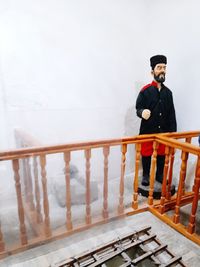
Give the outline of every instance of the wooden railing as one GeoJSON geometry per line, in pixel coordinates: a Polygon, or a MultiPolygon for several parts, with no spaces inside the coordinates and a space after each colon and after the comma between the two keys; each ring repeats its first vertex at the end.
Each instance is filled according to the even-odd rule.
{"type": "Polygon", "coordinates": [[[200,185],[200,148],[196,146],[191,144],[192,136],[188,136],[185,138],[185,142],[181,142],[174,139],[161,136],[156,136],[156,142],[166,145],[165,154],[165,159],[164,174],[162,186],[162,193],[161,198],[159,204],[149,208],[153,213],[165,222],[183,234],[188,238],[200,245],[200,235],[195,233],[198,203],[200,196],[200,191],[199,193],[200,185]],[[174,157],[174,153],[175,149],[176,151],[181,150],[181,159],[179,179],[177,192],[174,198],[172,200],[170,193],[170,188],[172,180],[172,176],[174,157]],[[195,176],[192,180],[193,184],[192,192],[187,192],[185,186],[185,182],[187,170],[188,160],[189,155],[194,155],[196,158],[196,165],[195,176]],[[181,220],[181,207],[191,202],[191,209],[190,213],[188,217],[188,222],[183,224],[181,220]],[[172,210],[174,212],[169,216],[167,213],[168,210],[172,210]]]}
{"type": "MultiPolygon", "coordinates": [[[[83,230],[99,223],[106,222],[111,218],[120,216],[129,215],[147,210],[149,210],[161,219],[200,245],[200,239],[199,235],[195,234],[195,220],[199,197],[200,175],[200,147],[191,144],[192,139],[199,135],[200,131],[177,133],[170,133],[155,135],[143,135],[132,137],[95,141],[83,142],[50,146],[42,146],[37,140],[33,139],[19,130],[16,134],[18,146],[23,147],[10,151],[4,151],[0,152],[0,161],[11,161],[15,185],[19,224],[19,236],[20,242],[16,242],[16,244],[8,245],[0,223],[0,256],[2,257],[34,246],[49,241],[64,237],[77,231],[83,230]],[[52,229],[54,214],[50,216],[51,210],[48,193],[48,176],[46,168],[49,155],[63,154],[66,196],[65,221],[62,226],[52,229]],[[70,183],[70,167],[71,157],[74,151],[83,151],[85,159],[85,221],[78,225],[73,224],[70,183]],[[90,188],[91,180],[91,163],[92,151],[97,148],[102,149],[103,159],[103,170],[104,174],[102,190],[103,194],[102,207],[99,209],[98,216],[93,218],[91,208],[91,192],[90,188]],[[119,186],[118,204],[116,209],[109,210],[108,186],[109,180],[108,172],[110,168],[115,168],[115,166],[109,166],[109,157],[111,148],[117,146],[121,146],[121,172],[119,180],[119,186]],[[149,196],[147,200],[138,196],[141,142],[153,141],[153,151],[151,167],[149,196]],[[135,162],[135,169],[132,182],[133,186],[132,199],[130,198],[128,205],[124,203],[124,186],[125,178],[127,146],[135,144],[136,149],[135,162]],[[162,192],[160,200],[153,200],[155,169],[156,171],[157,148],[160,143],[166,145],[165,156],[164,176],[162,187],[162,192]],[[187,192],[185,186],[185,180],[187,169],[187,160],[190,153],[197,158],[196,171],[195,177],[193,177],[194,184],[192,192],[187,192]],[[171,186],[173,182],[173,165],[175,152],[179,150],[182,152],[181,159],[181,164],[178,190],[175,196],[171,197],[171,186]],[[187,227],[180,224],[180,210],[183,205],[188,203],[192,203],[189,223],[187,227]],[[173,216],[169,217],[166,212],[170,210],[174,210],[173,216]],[[30,227],[33,231],[34,235],[29,236],[30,227]]],[[[0,222],[4,221],[1,213],[0,222]]]]}

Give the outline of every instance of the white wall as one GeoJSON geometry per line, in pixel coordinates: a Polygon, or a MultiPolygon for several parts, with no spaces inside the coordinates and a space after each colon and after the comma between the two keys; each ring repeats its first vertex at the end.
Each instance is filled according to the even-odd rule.
{"type": "Polygon", "coordinates": [[[200,61],[200,48],[199,28],[200,20],[198,13],[200,5],[198,0],[150,0],[35,0],[0,0],[0,86],[1,94],[0,106],[1,118],[0,149],[14,147],[13,127],[21,127],[32,133],[44,143],[58,143],[92,139],[111,138],[138,133],[138,120],[136,119],[134,107],[136,95],[141,86],[151,81],[149,62],[149,57],[158,53],[164,53],[168,58],[168,73],[166,83],[173,92],[177,112],[178,126],[179,131],[199,129],[199,117],[195,114],[200,114],[199,99],[200,95],[198,74],[200,61]]]}

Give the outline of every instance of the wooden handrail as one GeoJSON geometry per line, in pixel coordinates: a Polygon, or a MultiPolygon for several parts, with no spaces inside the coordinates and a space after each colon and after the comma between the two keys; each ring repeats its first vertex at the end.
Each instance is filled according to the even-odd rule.
{"type": "Polygon", "coordinates": [[[132,137],[127,137],[115,139],[107,139],[103,140],[89,141],[73,143],[62,144],[50,146],[40,146],[25,148],[6,151],[0,151],[0,161],[5,160],[16,159],[40,155],[44,153],[47,154],[54,154],[69,150],[73,151],[80,150],[84,150],[90,148],[95,148],[102,147],[107,145],[111,146],[115,146],[123,144],[140,143],[150,141],[154,141],[155,139],[161,143],[169,145],[172,144],[177,148],[181,149],[183,148],[187,152],[193,153],[198,155],[200,149],[197,147],[190,144],[182,143],[176,140],[170,139],[170,142],[167,137],[173,138],[182,138],[191,136],[195,137],[200,135],[200,131],[192,131],[194,132],[171,133],[159,134],[143,135],[139,135],[132,137]]]}
{"type": "Polygon", "coordinates": [[[198,131],[194,131],[178,132],[167,133],[156,135],[159,136],[167,136],[173,138],[179,139],[184,138],[194,137],[198,137],[200,134],[200,130],[198,131]]]}
{"type": "Polygon", "coordinates": [[[183,150],[185,152],[191,153],[197,155],[199,155],[200,151],[200,148],[196,146],[189,143],[187,143],[179,141],[176,140],[171,138],[169,139],[168,137],[162,136],[157,135],[155,138],[156,138],[156,140],[165,145],[169,145],[168,146],[183,150]]]}
{"type": "Polygon", "coordinates": [[[144,140],[144,138],[139,139],[138,137],[129,138],[125,139],[110,139],[98,141],[94,141],[75,143],[71,143],[58,145],[48,146],[42,146],[25,148],[6,151],[4,151],[0,152],[0,160],[6,160],[22,158],[26,157],[33,156],[41,155],[42,153],[49,154],[54,154],[70,150],[70,151],[83,150],[90,148],[96,148],[103,147],[107,145],[114,146],[120,145],[124,143],[139,143],[149,141],[153,141],[154,139],[146,136],[144,140]]]}

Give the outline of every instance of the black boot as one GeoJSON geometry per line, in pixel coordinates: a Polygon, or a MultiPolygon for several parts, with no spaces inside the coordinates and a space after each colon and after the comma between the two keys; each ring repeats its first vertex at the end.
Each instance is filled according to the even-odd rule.
{"type": "Polygon", "coordinates": [[[163,179],[163,173],[165,160],[165,156],[158,155],[157,158],[157,166],[156,177],[156,181],[159,181],[157,182],[162,183],[163,179]]]}
{"type": "Polygon", "coordinates": [[[142,185],[144,186],[148,186],[149,184],[149,176],[150,172],[151,160],[151,156],[147,156],[147,157],[142,156],[142,162],[143,172],[142,185]]]}

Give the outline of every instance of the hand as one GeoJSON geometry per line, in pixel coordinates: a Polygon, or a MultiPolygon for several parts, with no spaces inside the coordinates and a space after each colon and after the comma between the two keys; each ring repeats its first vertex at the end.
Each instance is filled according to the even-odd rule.
{"type": "Polygon", "coordinates": [[[148,120],[151,115],[151,111],[148,109],[144,109],[142,113],[142,118],[146,120],[148,120]]]}

